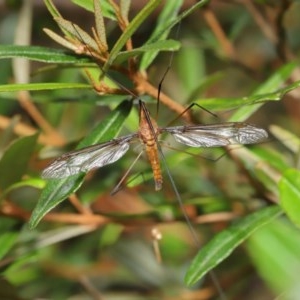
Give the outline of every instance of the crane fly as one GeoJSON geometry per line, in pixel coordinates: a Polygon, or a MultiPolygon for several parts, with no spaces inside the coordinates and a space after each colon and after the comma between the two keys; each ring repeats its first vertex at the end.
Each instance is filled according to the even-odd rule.
{"type": "Polygon", "coordinates": [[[155,190],[161,190],[163,181],[159,157],[159,153],[158,136],[164,133],[168,133],[172,135],[177,142],[192,147],[214,147],[227,146],[233,144],[252,144],[260,142],[267,138],[268,134],[265,130],[243,122],[231,122],[206,125],[190,125],[159,128],[155,120],[151,118],[145,103],[139,100],[139,130],[132,134],[113,139],[109,141],[66,153],[54,160],[42,173],[42,177],[47,178],[62,178],[77,174],[82,172],[85,173],[93,169],[108,165],[120,159],[128,150],[131,143],[139,140],[143,146],[151,166],[155,185],[155,190]]]}

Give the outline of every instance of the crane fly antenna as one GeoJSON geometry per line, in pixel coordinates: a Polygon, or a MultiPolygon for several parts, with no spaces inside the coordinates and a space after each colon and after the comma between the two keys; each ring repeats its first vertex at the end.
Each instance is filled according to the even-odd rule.
{"type": "MultiPolygon", "coordinates": [[[[157,105],[156,108],[156,118],[157,120],[159,110],[160,102],[160,96],[163,82],[165,79],[168,73],[171,68],[174,57],[174,51],[172,51],[170,55],[170,56],[167,68],[166,69],[163,74],[161,79],[158,85],[157,105]]],[[[181,22],[179,22],[176,29],[175,37],[178,41],[179,35],[181,24],[181,22]]]]}
{"type": "MultiPolygon", "coordinates": [[[[156,118],[155,116],[156,120],[158,117],[160,102],[160,97],[162,85],[165,78],[171,67],[171,64],[172,58],[169,62],[169,64],[166,69],[159,83],[158,88],[157,102],[156,107],[156,118]]],[[[171,55],[173,58],[174,54],[173,51],[171,55]]]]}

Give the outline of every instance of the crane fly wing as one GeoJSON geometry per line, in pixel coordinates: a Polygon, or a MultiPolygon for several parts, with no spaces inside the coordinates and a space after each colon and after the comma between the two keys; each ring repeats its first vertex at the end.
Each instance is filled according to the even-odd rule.
{"type": "Polygon", "coordinates": [[[94,145],[84,148],[66,153],[56,159],[43,171],[42,176],[44,178],[61,178],[66,177],[77,174],[81,172],[85,173],[93,169],[101,167],[112,163],[118,160],[126,153],[129,148],[129,144],[133,139],[137,137],[137,133],[119,138],[103,143],[94,145]]]}
{"type": "MultiPolygon", "coordinates": [[[[193,147],[215,147],[224,146],[232,144],[251,144],[261,142],[269,136],[265,130],[246,123],[236,123],[227,123],[207,125],[183,126],[168,127],[159,129],[159,133],[167,132],[173,135],[177,142],[193,147]]],[[[118,160],[126,153],[129,148],[129,143],[138,137],[138,132],[130,135],[111,140],[105,143],[98,144],[67,153],[53,161],[42,173],[42,177],[47,178],[62,178],[77,174],[81,172],[87,172],[93,169],[101,167],[112,163],[118,160]]]]}
{"type": "Polygon", "coordinates": [[[161,132],[168,132],[173,135],[176,141],[183,144],[187,145],[191,147],[213,147],[226,146],[232,144],[251,144],[260,142],[266,139],[269,136],[265,130],[246,123],[238,122],[232,123],[226,123],[206,125],[182,126],[169,127],[160,129],[161,132]]]}

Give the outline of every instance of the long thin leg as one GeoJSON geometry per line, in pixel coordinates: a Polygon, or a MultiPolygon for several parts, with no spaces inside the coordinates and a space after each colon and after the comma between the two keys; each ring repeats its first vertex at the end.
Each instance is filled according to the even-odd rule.
{"type": "Polygon", "coordinates": [[[121,184],[122,184],[128,175],[130,171],[131,171],[133,167],[140,157],[142,155],[143,151],[141,151],[137,156],[125,173],[122,177],[118,183],[110,193],[110,195],[113,195],[117,193],[120,189],[121,184]]]}

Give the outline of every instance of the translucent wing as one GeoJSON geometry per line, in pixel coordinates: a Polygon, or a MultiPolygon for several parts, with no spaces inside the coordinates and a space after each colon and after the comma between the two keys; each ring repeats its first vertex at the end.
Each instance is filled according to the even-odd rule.
{"type": "Polygon", "coordinates": [[[169,127],[160,129],[160,132],[168,132],[173,135],[176,141],[183,144],[193,147],[213,147],[224,146],[232,144],[251,144],[260,142],[266,139],[269,136],[265,130],[246,123],[234,122],[236,123],[226,123],[206,125],[185,126],[181,126],[169,127]]]}
{"type": "Polygon", "coordinates": [[[87,172],[93,169],[101,167],[112,163],[118,160],[126,153],[129,148],[129,144],[133,139],[137,138],[137,133],[115,139],[102,144],[98,144],[78,150],[66,153],[55,160],[42,172],[42,177],[47,178],[61,178],[66,177],[77,174],[81,172],[87,172]]]}

